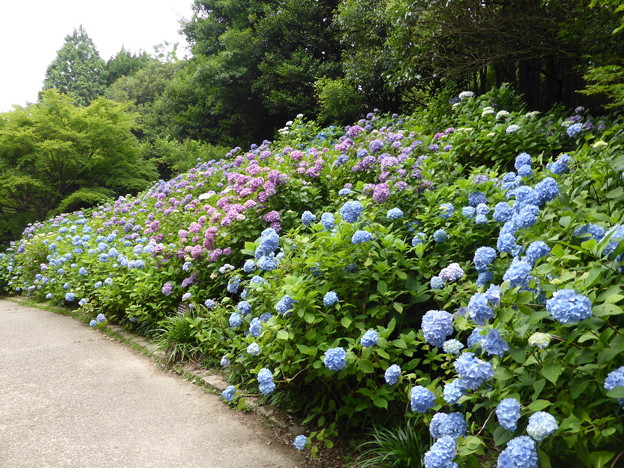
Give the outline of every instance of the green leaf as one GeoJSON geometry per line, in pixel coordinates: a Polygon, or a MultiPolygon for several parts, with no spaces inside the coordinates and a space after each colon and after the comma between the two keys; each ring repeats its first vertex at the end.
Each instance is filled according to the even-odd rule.
{"type": "Polygon", "coordinates": [[[370,360],[366,359],[359,359],[358,362],[358,368],[364,372],[365,373],[373,373],[374,371],[374,366],[372,362],[370,360]]]}
{"type": "Polygon", "coordinates": [[[345,328],[349,328],[352,323],[352,321],[348,316],[347,318],[346,316],[342,318],[340,322],[343,327],[345,328]]]}
{"type": "Polygon", "coordinates": [[[556,384],[557,380],[563,371],[563,367],[557,363],[549,362],[542,368],[542,375],[547,379],[554,384],[556,384]]]}
{"type": "Polygon", "coordinates": [[[597,317],[602,317],[614,315],[619,315],[624,313],[624,310],[620,307],[612,303],[605,303],[594,307],[592,310],[593,315],[597,317]]]}
{"type": "Polygon", "coordinates": [[[610,398],[624,398],[624,386],[618,386],[607,392],[606,396],[610,398]]]}
{"type": "Polygon", "coordinates": [[[387,291],[387,284],[385,281],[381,280],[377,282],[377,290],[380,294],[384,295],[387,291]]]}
{"type": "Polygon", "coordinates": [[[380,408],[387,409],[388,407],[388,403],[386,399],[376,396],[372,400],[375,405],[376,406],[380,408]]]}
{"type": "Polygon", "coordinates": [[[540,411],[546,408],[552,404],[549,401],[540,399],[535,401],[528,405],[527,409],[532,412],[540,411]]]}
{"type": "Polygon", "coordinates": [[[549,456],[543,450],[539,449],[538,452],[539,466],[542,468],[552,468],[552,467],[549,456]]]}
{"type": "Polygon", "coordinates": [[[277,333],[277,339],[280,340],[287,340],[289,339],[289,335],[287,331],[283,330],[279,330],[277,333]]]}

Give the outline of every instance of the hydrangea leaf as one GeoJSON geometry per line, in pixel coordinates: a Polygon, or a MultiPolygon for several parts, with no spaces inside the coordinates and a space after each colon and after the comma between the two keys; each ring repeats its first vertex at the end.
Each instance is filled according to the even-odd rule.
{"type": "Polygon", "coordinates": [[[542,375],[547,379],[554,384],[556,384],[556,382],[563,371],[563,367],[560,365],[552,362],[545,365],[542,370],[542,375]]]}

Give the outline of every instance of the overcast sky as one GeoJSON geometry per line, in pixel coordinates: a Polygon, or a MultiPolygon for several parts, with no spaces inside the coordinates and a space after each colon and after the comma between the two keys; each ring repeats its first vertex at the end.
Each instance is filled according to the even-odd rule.
{"type": "MultiPolygon", "coordinates": [[[[132,52],[145,51],[152,54],[154,45],[167,41],[180,43],[183,47],[187,42],[178,34],[180,18],[190,18],[193,0],[0,0],[0,112],[12,110],[12,105],[24,105],[28,102],[35,102],[40,91],[47,67],[54,60],[66,37],[82,24],[103,59],[107,60],[123,47],[132,52]]],[[[182,50],[177,56],[185,56],[182,50]]]]}

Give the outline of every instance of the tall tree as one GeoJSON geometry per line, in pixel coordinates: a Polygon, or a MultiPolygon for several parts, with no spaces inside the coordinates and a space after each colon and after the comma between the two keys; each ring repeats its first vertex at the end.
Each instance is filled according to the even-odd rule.
{"type": "Polygon", "coordinates": [[[43,219],[54,211],[68,211],[95,205],[112,196],[133,192],[145,188],[157,176],[150,164],[140,159],[138,143],[131,130],[135,127],[134,116],[127,113],[124,105],[100,97],[85,107],[76,106],[69,97],[54,90],[43,91],[40,103],[0,115],[0,218],[10,222],[16,215],[23,226],[12,224],[14,234],[19,234],[25,223],[43,219]]]}
{"type": "Polygon", "coordinates": [[[122,77],[127,76],[131,76],[146,66],[151,62],[156,61],[151,56],[144,51],[137,54],[129,52],[123,48],[106,62],[104,75],[105,79],[105,85],[109,86],[122,77]]]}
{"type": "Polygon", "coordinates": [[[79,105],[85,106],[103,93],[105,88],[104,73],[106,64],[102,59],[93,42],[81,25],[78,29],[74,29],[73,33],[66,36],[63,46],[58,50],[57,55],[53,62],[48,66],[43,85],[43,90],[54,89],[72,98],[79,105]]]}

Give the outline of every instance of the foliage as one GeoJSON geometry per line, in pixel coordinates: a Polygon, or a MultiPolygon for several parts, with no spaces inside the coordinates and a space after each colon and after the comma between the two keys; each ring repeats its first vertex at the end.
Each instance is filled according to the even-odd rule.
{"type": "Polygon", "coordinates": [[[146,187],[154,173],[150,166],[139,158],[137,142],[131,132],[135,125],[133,116],[127,113],[122,105],[100,98],[85,107],[77,107],[69,97],[60,94],[53,89],[42,93],[41,103],[5,113],[0,126],[0,215],[9,222],[12,236],[17,236],[28,222],[42,220],[56,209],[66,210],[84,208],[102,203],[105,199],[127,192],[136,192],[146,187]]]}
{"type": "Polygon", "coordinates": [[[332,79],[322,78],[317,81],[315,85],[320,106],[319,119],[324,122],[330,122],[336,124],[343,124],[353,121],[357,116],[361,114],[363,106],[363,95],[351,86],[351,84],[345,79],[332,79]]]}
{"type": "Polygon", "coordinates": [[[47,69],[43,85],[43,91],[53,89],[74,99],[75,103],[82,106],[86,106],[103,93],[105,88],[105,69],[106,65],[100,56],[93,42],[81,25],[78,29],[74,29],[73,33],[65,37],[65,41],[61,49],[57,50],[57,56],[47,69]]]}
{"type": "Polygon", "coordinates": [[[148,55],[145,51],[137,54],[129,52],[123,48],[106,62],[105,73],[105,83],[107,88],[123,76],[132,76],[151,62],[155,60],[148,55]]]}
{"type": "MultiPolygon", "coordinates": [[[[210,363],[221,362],[230,374],[230,382],[271,401],[288,401],[306,424],[313,455],[321,444],[331,448],[336,436],[365,427],[393,427],[404,416],[435,439],[424,460],[450,455],[459,466],[491,466],[521,443],[541,466],[603,466],[621,459],[624,433],[620,400],[624,395],[617,372],[624,367],[622,329],[624,294],[622,290],[624,133],[619,122],[593,119],[586,110],[577,109],[573,115],[526,113],[516,96],[505,87],[483,96],[463,91],[452,104],[451,126],[434,133],[423,132],[420,119],[372,112],[351,127],[323,129],[299,116],[281,130],[275,142],[229,151],[221,161],[199,162],[193,169],[134,197],[122,197],[89,213],[64,214],[27,229],[22,239],[0,256],[0,283],[6,290],[89,310],[147,333],[158,328],[173,357],[204,354],[210,363]],[[515,398],[520,409],[514,426],[499,424],[498,402],[515,398]],[[443,427],[444,413],[453,413],[454,426],[443,427]],[[179,305],[192,311],[177,318],[179,305]]],[[[414,435],[393,430],[385,439],[414,435]]]]}

